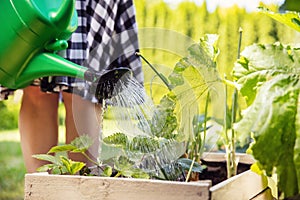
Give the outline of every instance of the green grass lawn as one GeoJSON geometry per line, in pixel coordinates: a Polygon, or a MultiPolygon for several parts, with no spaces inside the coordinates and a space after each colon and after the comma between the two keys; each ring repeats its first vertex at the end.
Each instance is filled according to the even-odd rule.
{"type": "MultiPolygon", "coordinates": [[[[24,176],[26,172],[24,164],[23,159],[20,143],[20,138],[18,130],[14,130],[10,131],[4,131],[0,132],[0,191],[0,200],[19,200],[24,199],[24,176]]],[[[64,132],[63,127],[60,127],[60,142],[65,141],[63,136],[64,132]]]]}
{"type": "Polygon", "coordinates": [[[0,132],[0,164],[1,162],[0,169],[0,200],[15,200],[24,199],[24,182],[25,168],[22,155],[19,139],[19,135],[17,130],[13,130],[15,131],[10,131],[0,132]]]}

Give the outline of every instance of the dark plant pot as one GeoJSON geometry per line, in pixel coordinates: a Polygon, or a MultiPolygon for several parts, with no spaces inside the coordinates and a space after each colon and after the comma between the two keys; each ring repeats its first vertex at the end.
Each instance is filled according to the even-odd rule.
{"type": "MultiPolygon", "coordinates": [[[[207,166],[207,168],[202,172],[204,173],[199,174],[199,179],[202,180],[210,180],[212,181],[212,185],[215,185],[227,179],[227,172],[225,154],[221,153],[204,153],[203,157],[201,160],[202,164],[207,166]]],[[[250,155],[246,154],[239,154],[241,153],[237,154],[237,158],[241,161],[238,162],[237,170],[237,174],[239,174],[246,171],[250,169],[251,165],[254,163],[254,159],[250,155]]]]}

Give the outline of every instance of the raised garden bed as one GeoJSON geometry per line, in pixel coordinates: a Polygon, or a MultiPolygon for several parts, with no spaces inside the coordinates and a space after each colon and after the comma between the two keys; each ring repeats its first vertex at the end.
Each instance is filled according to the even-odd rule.
{"type": "MultiPolygon", "coordinates": [[[[152,180],[125,178],[115,178],[95,177],[60,175],[49,175],[45,173],[26,174],[25,179],[25,200],[62,199],[83,200],[106,199],[111,200],[116,199],[129,200],[133,199],[154,200],[166,199],[179,200],[185,199],[214,200],[224,200],[228,199],[233,200],[246,200],[272,199],[271,193],[266,184],[265,178],[258,175],[248,170],[236,176],[221,182],[213,186],[211,180],[203,180],[195,182],[179,182],[152,180]]],[[[206,159],[216,161],[224,159],[223,154],[207,154],[206,159]]],[[[240,162],[244,159],[248,160],[249,156],[245,156],[240,154],[240,162]]]]}

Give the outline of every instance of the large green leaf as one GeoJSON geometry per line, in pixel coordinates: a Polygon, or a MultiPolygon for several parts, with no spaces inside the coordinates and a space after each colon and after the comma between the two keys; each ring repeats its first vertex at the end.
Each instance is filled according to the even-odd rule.
{"type": "Polygon", "coordinates": [[[133,138],[131,139],[133,140],[128,140],[127,136],[123,133],[116,133],[112,135],[104,138],[103,141],[105,144],[112,145],[116,148],[120,148],[131,154],[138,153],[144,153],[142,154],[152,153],[156,151],[158,151],[168,144],[170,144],[173,140],[164,138],[154,137],[142,136],[140,135],[133,138]]]}
{"type": "Polygon", "coordinates": [[[188,49],[188,55],[180,60],[175,66],[173,71],[168,78],[173,86],[174,86],[173,91],[176,96],[177,100],[177,104],[180,108],[178,113],[180,124],[179,130],[184,133],[186,139],[188,138],[193,139],[193,128],[192,126],[193,116],[198,114],[199,104],[201,102],[201,98],[206,96],[205,94],[210,90],[215,88],[215,84],[220,84],[220,78],[216,66],[216,59],[219,53],[219,50],[216,46],[218,36],[213,34],[208,34],[201,38],[199,43],[191,45],[188,49]]]}
{"type": "Polygon", "coordinates": [[[120,156],[116,161],[114,164],[116,169],[121,173],[121,175],[128,177],[139,178],[148,179],[150,178],[148,174],[141,169],[137,168],[133,165],[136,163],[132,161],[128,158],[124,156],[120,156]]]}
{"type": "Polygon", "coordinates": [[[294,160],[297,172],[298,185],[299,189],[299,194],[300,192],[300,106],[297,107],[296,125],[296,138],[294,152],[294,160]]]}
{"type": "Polygon", "coordinates": [[[143,153],[150,153],[154,152],[160,148],[160,146],[158,140],[155,138],[143,136],[135,136],[131,142],[130,142],[129,146],[129,150],[133,152],[137,152],[136,151],[143,153]]]}
{"type": "Polygon", "coordinates": [[[197,80],[195,84],[190,84],[196,88],[199,88],[199,83],[203,82],[208,82],[215,81],[219,79],[218,73],[216,69],[216,59],[219,53],[219,51],[216,46],[218,36],[213,34],[208,34],[201,38],[199,44],[194,44],[188,48],[188,56],[183,58],[178,62],[174,68],[173,72],[170,74],[169,79],[173,86],[177,86],[182,85],[185,81],[189,82],[192,81],[197,80]],[[184,73],[188,68],[193,68],[197,70],[189,73],[185,74],[184,73]],[[202,78],[196,78],[197,75],[202,78]]]}
{"type": "Polygon", "coordinates": [[[293,0],[285,0],[283,5],[280,6],[280,10],[282,10],[295,11],[300,12],[300,6],[299,1],[293,0]]]}
{"type": "Polygon", "coordinates": [[[60,160],[61,160],[63,165],[67,170],[68,173],[72,175],[76,174],[79,171],[83,168],[86,164],[82,162],[73,161],[64,156],[60,156],[60,160]]]}
{"type": "Polygon", "coordinates": [[[70,143],[72,144],[66,144],[52,147],[48,152],[49,153],[67,152],[66,151],[81,153],[85,152],[93,143],[93,140],[87,135],[83,135],[81,136],[76,138],[70,143]]]}
{"type": "Polygon", "coordinates": [[[87,135],[82,135],[82,136],[75,138],[71,143],[71,145],[75,146],[77,148],[72,150],[74,152],[79,152],[81,153],[86,151],[93,143],[93,141],[91,137],[87,135]]]}
{"type": "Polygon", "coordinates": [[[245,48],[245,50],[241,53],[241,57],[235,64],[233,71],[233,76],[237,79],[237,83],[241,85],[240,91],[247,101],[248,105],[252,104],[252,103],[255,98],[257,91],[261,85],[265,82],[278,74],[292,74],[296,73],[300,69],[299,62],[300,58],[299,54],[299,50],[296,50],[289,46],[284,46],[278,42],[274,44],[270,44],[264,45],[258,44],[254,44],[245,48]]]}
{"type": "Polygon", "coordinates": [[[64,144],[66,145],[61,145],[52,147],[48,152],[48,154],[51,153],[56,153],[61,152],[72,151],[77,148],[76,147],[76,146],[69,144],[64,144]]]}
{"type": "Polygon", "coordinates": [[[181,158],[177,160],[177,164],[179,164],[182,169],[188,171],[189,171],[192,164],[193,164],[192,168],[191,171],[194,172],[202,173],[203,170],[207,168],[205,165],[202,165],[197,162],[193,162],[195,163],[192,162],[194,161],[186,158],[181,158]]]}
{"type": "Polygon", "coordinates": [[[108,136],[103,139],[103,143],[104,142],[107,144],[111,144],[117,146],[117,147],[126,148],[128,144],[128,140],[127,135],[126,135],[123,133],[115,133],[112,135],[108,136]]]}
{"type": "MultiPolygon", "coordinates": [[[[287,11],[284,13],[279,13],[273,12],[265,8],[260,8],[262,13],[263,13],[282,23],[300,32],[300,13],[292,11],[287,11]]],[[[296,3],[299,5],[299,2],[296,3]]]]}
{"type": "Polygon", "coordinates": [[[245,116],[240,122],[236,124],[236,131],[241,135],[249,135],[249,132],[252,132],[254,137],[255,142],[252,146],[252,152],[254,156],[258,161],[262,169],[266,170],[267,174],[271,175],[274,169],[276,169],[279,177],[279,187],[284,191],[286,195],[292,195],[297,194],[298,190],[297,175],[294,159],[294,150],[296,135],[296,128],[295,123],[297,112],[297,108],[300,85],[298,76],[290,75],[279,75],[267,82],[261,87],[254,102],[248,109],[249,109],[245,116]]]}
{"type": "Polygon", "coordinates": [[[241,59],[239,59],[234,68],[233,73],[241,87],[240,88],[241,94],[247,99],[249,107],[247,108],[241,121],[235,124],[235,129],[241,141],[253,134],[254,143],[251,148],[253,154],[259,163],[258,165],[269,175],[276,169],[279,179],[279,188],[287,196],[293,196],[299,192],[300,181],[299,176],[300,168],[299,147],[297,135],[296,128],[298,112],[298,99],[300,88],[298,71],[300,67],[299,62],[300,60],[299,51],[289,46],[284,46],[278,43],[274,44],[266,45],[255,44],[246,48],[242,53],[241,59]]]}
{"type": "Polygon", "coordinates": [[[155,113],[154,113],[152,118],[149,122],[152,134],[157,137],[162,137],[167,139],[171,139],[175,137],[176,136],[174,131],[178,128],[178,121],[174,109],[175,111],[176,101],[176,96],[171,92],[161,98],[159,105],[158,103],[157,108],[155,113]]]}
{"type": "Polygon", "coordinates": [[[35,154],[37,155],[33,155],[32,157],[37,159],[50,162],[54,164],[59,165],[61,164],[61,162],[59,158],[52,155],[42,154],[35,154]]]}

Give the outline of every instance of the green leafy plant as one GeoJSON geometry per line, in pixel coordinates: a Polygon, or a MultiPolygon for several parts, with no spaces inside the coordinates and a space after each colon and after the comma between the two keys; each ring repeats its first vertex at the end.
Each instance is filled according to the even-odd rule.
{"type": "Polygon", "coordinates": [[[150,175],[141,169],[134,167],[135,163],[128,158],[124,156],[120,156],[116,161],[114,164],[115,168],[118,172],[116,176],[117,177],[123,175],[121,176],[136,178],[140,178],[149,179],[150,177],[150,175]]]}
{"type": "Polygon", "coordinates": [[[112,144],[117,146],[118,147],[124,148],[129,145],[127,144],[129,143],[127,135],[126,135],[123,133],[115,133],[112,135],[108,136],[103,139],[103,143],[104,142],[107,144],[112,144]]]}
{"type": "Polygon", "coordinates": [[[85,164],[86,163],[73,161],[69,159],[65,156],[60,156],[56,157],[51,155],[43,154],[39,154],[37,155],[33,155],[33,157],[37,159],[46,161],[50,162],[50,164],[42,165],[44,166],[38,168],[37,171],[42,172],[46,172],[51,171],[51,173],[55,174],[59,174],[63,175],[64,174],[68,174],[73,175],[80,171],[85,165],[85,164]]]}
{"type": "MultiPolygon", "coordinates": [[[[299,123],[299,95],[300,89],[299,74],[300,66],[299,62],[300,58],[300,50],[290,45],[284,45],[279,42],[274,44],[254,44],[245,48],[235,66],[233,72],[241,94],[245,97],[248,107],[245,111],[242,120],[235,124],[235,129],[238,133],[241,141],[251,134],[254,141],[249,150],[257,161],[256,166],[269,177],[274,173],[278,175],[278,186],[280,191],[283,192],[285,197],[290,197],[300,193],[300,146],[299,123]]],[[[300,20],[299,13],[293,12],[287,12],[283,14],[272,12],[262,8],[262,12],[283,23],[299,31],[300,31],[300,20]]]]}
{"type": "Polygon", "coordinates": [[[255,141],[251,147],[251,152],[258,161],[258,164],[261,169],[265,170],[268,175],[271,175],[275,168],[279,178],[279,188],[284,191],[287,196],[293,195],[298,192],[298,185],[300,164],[298,158],[300,152],[295,140],[300,137],[297,135],[298,113],[298,102],[300,85],[299,80],[299,76],[296,71],[300,67],[297,63],[300,57],[299,51],[289,46],[284,46],[280,43],[269,45],[253,45],[249,47],[242,53],[243,57],[238,61],[234,71],[235,75],[238,79],[237,83],[241,84],[241,92],[246,98],[249,105],[243,119],[236,124],[235,128],[242,138],[248,137],[251,132],[255,141]]]}
{"type": "Polygon", "coordinates": [[[154,67],[149,62],[149,64],[163,80],[169,90],[167,94],[162,97],[156,107],[155,111],[152,116],[147,122],[150,126],[151,131],[151,135],[147,136],[137,136],[129,139],[125,133],[116,133],[105,138],[102,139],[105,146],[109,146],[119,150],[114,159],[114,163],[118,163],[119,155],[124,156],[130,159],[132,157],[139,157],[138,161],[145,170],[149,170],[150,167],[153,172],[149,172],[150,176],[161,179],[174,180],[178,178],[176,174],[179,170],[176,169],[181,166],[176,161],[184,152],[184,139],[185,137],[180,130],[179,122],[176,108],[178,101],[177,97],[172,90],[173,86],[170,84],[168,79],[162,74],[156,71],[154,67]],[[181,152],[181,154],[176,153],[176,151],[181,152]],[[160,171],[160,173],[154,172],[153,171],[160,171]]]}
{"type": "Polygon", "coordinates": [[[176,144],[183,148],[182,144],[178,143],[173,139],[168,139],[163,137],[159,137],[139,136],[133,137],[130,141],[124,133],[116,133],[107,137],[103,138],[103,144],[107,146],[111,147],[115,149],[119,149],[118,153],[111,159],[106,162],[114,162],[114,167],[118,172],[120,174],[127,176],[130,174],[135,177],[139,175],[142,177],[149,177],[168,180],[174,180],[178,178],[177,175],[179,174],[175,171],[180,171],[180,169],[176,169],[177,161],[179,157],[175,158],[173,154],[169,158],[171,149],[177,148],[176,144]],[[120,140],[123,140],[122,145],[118,145],[120,140]],[[168,168],[169,172],[166,172],[166,168],[168,168]],[[122,139],[127,138],[124,140],[122,139]]]}
{"type": "MultiPolygon", "coordinates": [[[[231,82],[225,78],[221,79],[217,71],[215,61],[219,52],[215,45],[217,40],[217,35],[206,35],[199,43],[192,46],[188,49],[188,56],[180,60],[175,67],[173,72],[167,80],[164,76],[163,81],[169,89],[173,91],[176,96],[177,101],[188,101],[184,96],[190,97],[187,92],[178,92],[178,88],[188,82],[192,87],[192,92],[198,97],[202,96],[213,88],[217,88],[216,84],[221,83],[225,83],[225,87],[230,86],[235,86],[231,108],[229,109],[226,103],[223,123],[227,155],[230,155],[227,160],[228,168],[232,167],[233,171],[236,166],[234,163],[235,143],[248,140],[251,134],[254,141],[249,150],[258,162],[256,166],[270,176],[275,172],[278,176],[279,183],[278,184],[279,188],[284,194],[287,197],[295,195],[299,193],[300,167],[300,154],[299,123],[298,101],[299,97],[299,49],[291,46],[278,43],[268,45],[256,44],[246,47],[236,62],[233,72],[236,82],[231,82]],[[242,120],[237,119],[237,99],[238,91],[244,97],[248,105],[247,110],[244,110],[242,120]]],[[[283,14],[275,13],[263,9],[262,12],[300,32],[300,20],[299,13],[293,12],[287,12],[283,14]]],[[[189,137],[197,151],[192,151],[198,153],[199,148],[197,148],[201,141],[195,142],[195,134],[189,137]]],[[[189,106],[183,107],[183,112],[187,113],[191,116],[196,116],[196,112],[190,112],[189,108],[193,103],[189,102],[189,106]]],[[[182,121],[183,124],[191,124],[190,121],[182,121]]],[[[227,172],[230,173],[234,175],[234,172],[227,172]]],[[[224,98],[227,99],[227,93],[224,98]]]]}
{"type": "Polygon", "coordinates": [[[92,139],[85,135],[80,137],[79,137],[74,140],[69,144],[59,146],[55,146],[51,148],[47,154],[41,154],[33,155],[34,158],[50,162],[50,164],[43,165],[43,166],[37,169],[37,171],[50,171],[55,174],[69,174],[73,175],[79,172],[82,168],[86,166],[86,164],[82,162],[78,162],[70,160],[66,155],[62,155],[54,156],[49,154],[53,153],[70,152],[83,154],[87,159],[95,163],[89,156],[85,153],[87,150],[92,144],[92,139]]]}
{"type": "MultiPolygon", "coordinates": [[[[141,56],[156,73],[161,79],[166,86],[175,96],[174,100],[177,104],[181,105],[180,109],[181,119],[179,127],[179,130],[183,132],[188,143],[187,149],[188,157],[199,162],[204,149],[205,144],[206,132],[209,127],[207,124],[208,121],[213,119],[223,125],[224,141],[226,147],[227,169],[228,178],[237,174],[237,163],[235,157],[236,148],[235,143],[237,142],[234,130],[232,129],[232,125],[237,119],[237,103],[238,93],[236,89],[234,89],[233,101],[230,114],[227,103],[227,85],[232,86],[232,84],[224,78],[221,78],[218,70],[216,61],[220,51],[217,47],[218,35],[214,34],[207,34],[199,40],[199,43],[192,44],[188,49],[188,55],[179,60],[179,61],[175,66],[172,73],[169,75],[168,79],[158,72],[155,69],[143,56],[141,56]],[[224,97],[224,115],[219,118],[213,118],[208,116],[208,107],[212,104],[211,99],[219,99],[224,97]],[[200,109],[204,109],[204,115],[199,115],[199,109],[199,105],[205,105],[200,109]],[[224,120],[220,122],[222,117],[224,120]]],[[[240,35],[238,54],[239,54],[241,43],[241,30],[240,35]]]]}
{"type": "MultiPolygon", "coordinates": [[[[92,175],[90,169],[86,167],[86,163],[74,161],[70,160],[65,154],[69,152],[82,154],[102,172],[97,174],[100,176],[113,177],[127,177],[148,179],[151,178],[162,178],[151,172],[149,172],[145,169],[137,167],[135,162],[130,159],[126,154],[118,156],[115,158],[112,166],[105,164],[98,163],[98,162],[91,159],[86,152],[92,144],[91,138],[85,134],[75,139],[69,144],[55,146],[51,148],[47,154],[41,154],[33,155],[34,158],[49,162],[49,164],[46,164],[37,169],[37,171],[44,172],[50,172],[53,174],[58,174],[63,175],[68,174],[73,175],[77,174],[84,175],[92,175]],[[55,156],[51,154],[54,153],[59,154],[55,156]]],[[[115,147],[131,153],[138,152],[145,154],[152,153],[164,147],[168,149],[169,141],[165,140],[158,140],[141,136],[137,136],[130,142],[124,133],[116,133],[103,139],[107,145],[114,145],[115,147]]],[[[183,160],[180,159],[172,165],[177,167],[173,169],[179,171],[186,170],[189,163],[189,159],[183,160]]],[[[164,179],[171,180],[178,178],[176,175],[174,178],[174,171],[173,174],[168,174],[164,171],[164,179]]],[[[196,164],[189,170],[200,172],[205,167],[196,164]]]]}
{"type": "MultiPolygon", "coordinates": [[[[199,167],[201,155],[204,150],[204,144],[206,131],[209,127],[206,122],[212,119],[208,114],[208,105],[215,94],[219,95],[219,89],[224,90],[224,83],[228,83],[220,78],[216,65],[216,61],[219,51],[216,46],[218,35],[205,35],[198,44],[194,44],[188,48],[188,55],[180,60],[176,65],[173,71],[168,78],[156,71],[157,75],[162,79],[169,91],[160,101],[157,106],[157,112],[154,113],[153,118],[148,121],[151,126],[152,135],[148,136],[137,136],[130,139],[125,133],[116,133],[110,136],[103,138],[103,143],[108,146],[118,150],[113,159],[114,164],[113,169],[116,170],[118,175],[131,176],[135,176],[139,174],[143,177],[147,177],[140,169],[147,171],[149,177],[160,178],[170,180],[174,180],[181,171],[200,172],[204,167],[199,167]],[[180,149],[187,141],[189,142],[188,149],[189,159],[183,160],[177,159],[182,155],[176,155],[175,159],[171,151],[177,145],[180,149]],[[204,96],[204,113],[203,117],[199,116],[199,106],[203,100],[204,96]],[[156,165],[154,171],[160,170],[162,174],[154,174],[147,168],[152,164],[156,165]],[[142,168],[135,166],[137,162],[142,164],[142,168]],[[169,153],[173,158],[168,160],[169,153]],[[188,171],[186,168],[189,163],[188,171]]],[[[68,145],[53,148],[49,153],[55,153],[63,151],[68,151],[81,153],[90,160],[86,153],[87,146],[80,147],[84,144],[89,144],[89,142],[79,140],[68,145]]],[[[156,69],[143,57],[139,54],[154,70],[156,69]]],[[[231,149],[230,155],[234,154],[235,149],[231,149]]],[[[225,126],[224,130],[226,135],[228,130],[225,126]]],[[[224,124],[228,123],[226,115],[224,124]]],[[[98,166],[101,166],[98,162],[93,162],[98,166]]],[[[107,171],[113,171],[108,168],[107,171]]],[[[227,139],[226,142],[231,143],[227,139]]]]}
{"type": "Polygon", "coordinates": [[[178,122],[177,117],[175,113],[176,102],[177,100],[175,95],[171,92],[161,98],[159,105],[158,103],[157,107],[156,105],[157,111],[149,122],[151,130],[151,133],[157,137],[162,137],[167,139],[171,139],[176,137],[175,131],[178,129],[178,122]],[[157,122],[158,117],[159,121],[157,122]]]}
{"type": "MultiPolygon", "coordinates": [[[[126,145],[117,145],[119,140],[118,138],[124,138],[125,134],[116,133],[103,139],[104,143],[108,145],[114,145],[116,144],[115,148],[121,148],[124,153],[114,159],[114,164],[115,168],[118,172],[117,176],[121,175],[133,177],[152,178],[162,179],[167,180],[177,180],[181,173],[185,171],[201,173],[205,167],[205,166],[195,163],[190,159],[186,158],[181,158],[177,159],[172,163],[167,163],[167,167],[162,161],[161,163],[159,155],[163,152],[162,154],[166,153],[166,150],[172,150],[175,141],[171,139],[153,137],[137,136],[130,141],[127,140],[126,145]],[[133,154],[137,154],[135,153],[146,155],[142,157],[140,163],[149,153],[154,160],[151,161],[153,165],[158,165],[159,169],[163,176],[160,176],[158,172],[154,173],[150,171],[149,172],[147,167],[141,168],[136,167],[136,163],[128,158],[133,154]],[[113,142],[116,141],[116,143],[113,142]]],[[[187,176],[186,180],[190,179],[187,176]]],[[[169,155],[162,155],[167,157],[169,155]]]]}
{"type": "MultiPolygon", "coordinates": [[[[188,56],[180,60],[175,67],[173,72],[169,77],[171,84],[175,86],[175,88],[182,85],[186,82],[191,85],[192,91],[195,95],[197,100],[195,103],[200,104],[199,98],[206,95],[206,99],[204,105],[204,119],[202,123],[203,130],[199,132],[197,129],[198,126],[193,123],[194,129],[194,134],[191,141],[190,151],[194,157],[195,155],[198,162],[203,150],[204,144],[207,128],[208,130],[207,122],[213,118],[208,116],[208,106],[211,102],[209,101],[213,94],[217,94],[219,99],[223,94],[224,100],[224,112],[222,125],[223,127],[223,141],[226,147],[227,173],[227,177],[229,178],[237,174],[237,162],[235,157],[236,149],[235,143],[237,142],[234,130],[232,129],[232,125],[237,119],[237,105],[238,91],[234,88],[231,110],[229,113],[227,102],[227,86],[232,86],[231,82],[226,80],[226,77],[221,78],[219,71],[217,69],[217,65],[216,60],[220,52],[216,44],[217,44],[218,36],[214,34],[208,34],[201,38],[199,43],[191,46],[188,50],[188,56]]],[[[240,35],[238,47],[238,57],[240,51],[242,30],[240,29],[240,35]]],[[[181,93],[183,94],[177,98],[185,99],[190,97],[186,93],[181,93]]],[[[195,104],[190,104],[189,107],[194,108],[195,104]]],[[[220,119],[216,118],[214,120],[220,123],[220,119]]],[[[191,113],[196,117],[197,113],[191,113]]]]}

